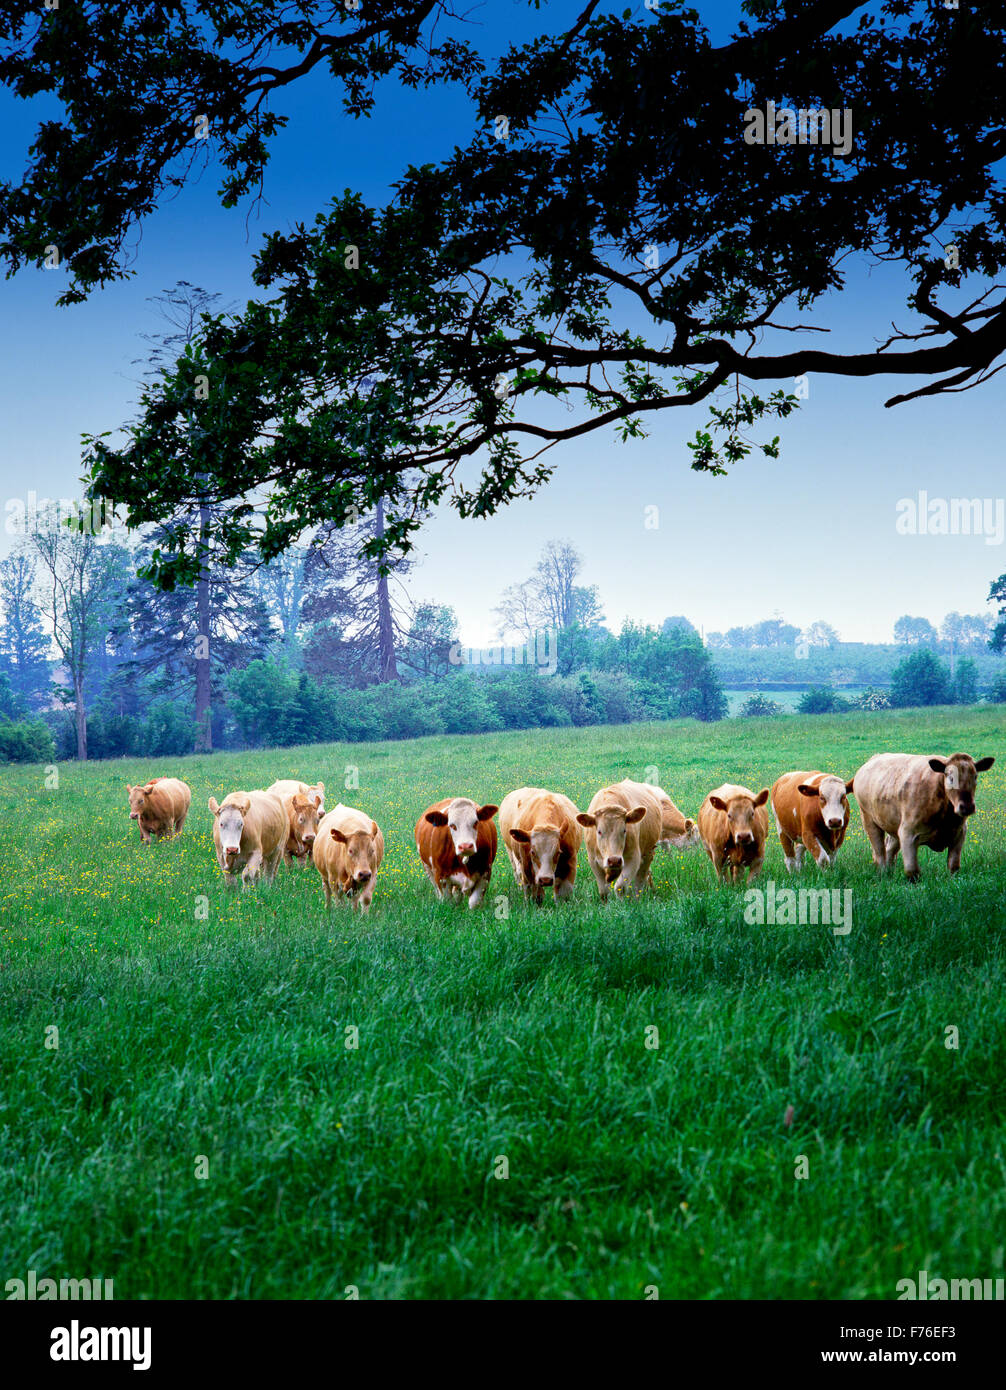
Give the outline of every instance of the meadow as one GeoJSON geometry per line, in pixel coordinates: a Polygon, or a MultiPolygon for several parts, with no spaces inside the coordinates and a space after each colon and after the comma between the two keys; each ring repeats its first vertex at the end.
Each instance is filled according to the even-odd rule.
{"type": "MultiPolygon", "coordinates": [[[[1001,706],[693,724],[683,722],[271,750],[151,763],[61,764],[50,788],[41,767],[4,767],[0,784],[2,1084],[0,1091],[0,1277],[112,1277],[117,1298],[328,1298],[549,1299],[664,1298],[892,1299],[902,1277],[1002,1277],[1006,1202],[1004,1043],[1006,1039],[1006,730],[1001,706]],[[848,839],[830,876],[806,865],[801,882],[852,890],[852,931],[838,936],[827,925],[748,925],[743,888],[717,887],[703,850],[657,855],[653,894],[601,908],[583,852],[573,902],[537,910],[521,901],[502,847],[483,910],[437,904],[411,842],[417,814],[445,793],[496,801],[521,783],[560,789],[584,808],[596,788],[625,776],[658,779],[687,815],[723,779],[768,786],[784,770],[819,767],[848,777],[875,751],[996,754],[996,766],[981,778],[961,873],[950,881],[945,858],[923,850],[921,883],[877,879],[855,805],[848,839]],[[292,776],[326,782],[328,806],[342,799],[377,818],[388,845],[369,916],[324,908],[318,873],[284,866],[274,887],[227,893],[213,855],[207,797],[292,776]],[[194,805],[182,836],[145,848],[128,817],[124,784],[170,772],[190,782],[194,805]]],[[[761,884],[788,878],[773,834],[761,884]]]]}

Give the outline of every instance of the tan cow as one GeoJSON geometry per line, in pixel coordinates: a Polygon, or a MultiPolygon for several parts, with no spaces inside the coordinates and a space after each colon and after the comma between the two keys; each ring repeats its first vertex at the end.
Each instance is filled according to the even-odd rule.
{"type": "Polygon", "coordinates": [[[499,809],[500,832],[512,864],[516,882],[533,901],[541,905],[546,887],[552,887],[555,901],[562,901],[572,895],[577,869],[577,858],[582,836],[577,820],[577,808],[567,796],[542,789],[524,787],[508,793],[499,809]]]}
{"type": "Polygon", "coordinates": [[[631,891],[637,894],[651,881],[649,870],[656,847],[662,836],[665,812],[662,797],[671,805],[663,792],[659,797],[654,787],[627,779],[600,790],[592,798],[587,812],[576,815],[577,822],[585,828],[584,840],[589,863],[596,879],[601,901],[606,901],[612,888],[618,893],[631,891]]]}
{"type": "Polygon", "coordinates": [[[684,816],[667,793],[657,786],[652,786],[651,790],[657,798],[661,812],[661,834],[657,844],[669,851],[673,849],[686,849],[697,845],[701,842],[697,822],[684,816]]]}
{"type": "Polygon", "coordinates": [[[966,754],[955,753],[948,758],[890,753],[874,755],[855,775],[853,786],[873,853],[874,862],[881,871],[891,868],[900,848],[906,877],[913,882],[919,877],[918,850],[923,844],[935,852],[948,851],[948,872],[958,872],[969,818],[974,812],[977,773],[990,769],[996,759],[988,756],[976,761],[966,754]]]}
{"type": "Polygon", "coordinates": [[[228,887],[235,886],[237,870],[241,869],[242,888],[249,888],[261,875],[265,883],[271,882],[282,859],[288,831],[288,820],[280,799],[271,793],[258,789],[248,792],[231,792],[220,805],[213,796],[207,804],[214,817],[213,836],[217,857],[228,887]]]}
{"type": "Polygon", "coordinates": [[[376,823],[361,811],[350,808],[340,803],[325,815],[319,826],[312,853],[314,865],[320,872],[325,895],[326,908],[330,908],[333,894],[337,893],[348,898],[362,912],[367,912],[373,895],[376,874],[384,855],[383,835],[376,823]]]}
{"type": "Polygon", "coordinates": [[[130,819],[137,820],[143,844],[149,844],[152,835],[158,839],[179,833],[183,827],[191,802],[191,790],[186,783],[176,778],[160,777],[149,780],[146,784],[133,786],[126,784],[130,811],[130,819]]]}
{"type": "Polygon", "coordinates": [[[313,787],[294,781],[277,781],[268,788],[269,793],[278,796],[284,806],[288,819],[289,832],[284,851],[284,860],[298,859],[302,866],[306,865],[316,837],[320,818],[324,814],[323,805],[324,786],[320,783],[313,787]]]}
{"type": "Polygon", "coordinates": [[[468,798],[445,798],[429,807],[415,825],[415,842],[425,871],[433,884],[438,899],[466,897],[469,909],[480,905],[488,886],[497,850],[497,832],[492,820],[499,808],[492,804],[480,806],[468,798]]]}
{"type": "Polygon", "coordinates": [[[771,802],[788,872],[801,870],[805,847],[820,867],[827,868],[834,864],[847,830],[850,812],[847,794],[853,790],[853,781],[818,771],[795,771],[783,775],[772,785],[771,802]]]}
{"type": "Polygon", "coordinates": [[[763,862],[768,829],[768,816],[766,805],[770,793],[767,787],[756,794],[742,785],[725,783],[706,796],[700,808],[698,822],[701,838],[719,879],[729,877],[738,882],[746,867],[748,882],[757,876],[763,862]]]}

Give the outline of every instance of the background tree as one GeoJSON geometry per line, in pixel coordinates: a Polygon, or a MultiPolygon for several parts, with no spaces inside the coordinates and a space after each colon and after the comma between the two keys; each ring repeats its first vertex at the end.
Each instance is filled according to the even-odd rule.
{"type": "Polygon", "coordinates": [[[893,631],[895,642],[900,645],[911,646],[934,646],[938,640],[938,634],[936,628],[926,618],[904,615],[895,622],[893,631]]]}
{"type": "Polygon", "coordinates": [[[582,570],[583,558],[570,543],[551,540],[543,548],[533,575],[522,583],[511,585],[503,591],[499,605],[493,610],[499,624],[498,631],[501,639],[515,634],[528,643],[534,642],[536,634],[548,630],[565,631],[577,626],[589,631],[602,625],[604,617],[596,586],[578,586],[575,582],[582,570]]]}
{"type": "Polygon", "coordinates": [[[71,684],[76,730],[76,756],[80,761],[88,758],[87,737],[86,690],[89,677],[114,624],[115,613],[130,572],[128,552],[122,546],[100,539],[86,529],[72,529],[59,523],[55,510],[50,508],[27,538],[30,553],[37,560],[39,605],[71,684]]]}
{"type": "Polygon", "coordinates": [[[1001,653],[1006,649],[1006,573],[991,583],[988,602],[999,604],[996,621],[990,636],[988,645],[993,651],[1001,653]]]}
{"type": "Polygon", "coordinates": [[[405,646],[401,653],[401,665],[420,678],[444,677],[451,670],[450,658],[451,649],[458,638],[458,621],[454,610],[449,606],[426,603],[418,605],[415,609],[405,646]]]}
{"type": "Polygon", "coordinates": [[[812,646],[827,647],[837,646],[841,639],[836,629],[826,622],[819,620],[812,624],[801,636],[812,646]]]}
{"type": "Polygon", "coordinates": [[[922,649],[904,658],[895,668],[892,674],[890,701],[892,706],[898,708],[948,704],[953,702],[953,692],[948,669],[930,649],[922,649]]]}
{"type": "Polygon", "coordinates": [[[16,551],[0,562],[0,660],[13,692],[28,707],[41,708],[50,690],[49,661],[50,642],[43,628],[41,614],[35,597],[36,579],[36,566],[27,550],[16,551]]]}
{"type": "Polygon", "coordinates": [[[258,567],[253,576],[253,586],[264,607],[275,621],[281,635],[285,657],[291,667],[299,667],[301,659],[301,647],[299,639],[307,590],[305,579],[306,568],[310,552],[306,546],[293,546],[270,561],[258,567]]]}

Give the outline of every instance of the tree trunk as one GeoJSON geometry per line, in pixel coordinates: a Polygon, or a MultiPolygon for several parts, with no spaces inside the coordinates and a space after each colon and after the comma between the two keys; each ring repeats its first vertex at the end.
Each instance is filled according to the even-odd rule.
{"type": "MultiPolygon", "coordinates": [[[[377,592],[378,598],[379,630],[379,679],[383,683],[399,679],[396,661],[394,639],[394,625],[390,599],[389,580],[387,574],[380,574],[378,580],[377,592]]],[[[383,498],[378,500],[376,522],[376,535],[382,538],[384,534],[384,507],[383,498]]]]}
{"type": "Polygon", "coordinates": [[[77,758],[81,761],[87,761],[87,731],[83,687],[80,679],[75,673],[74,680],[76,731],[77,747],[77,758]]]}
{"type": "Polygon", "coordinates": [[[195,715],[196,728],[195,753],[212,752],[211,695],[210,605],[210,583],[206,560],[209,528],[209,508],[203,504],[200,509],[201,570],[197,583],[197,629],[195,715]]]}

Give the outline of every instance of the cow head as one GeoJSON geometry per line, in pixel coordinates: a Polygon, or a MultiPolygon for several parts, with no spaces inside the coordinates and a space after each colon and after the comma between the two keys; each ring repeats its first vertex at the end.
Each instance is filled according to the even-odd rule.
{"type": "Polygon", "coordinates": [[[946,761],[935,758],[929,760],[929,766],[936,773],[942,776],[945,793],[952,810],[958,817],[965,819],[974,813],[976,808],[975,797],[977,773],[988,770],[994,764],[994,757],[986,757],[976,761],[966,754],[954,754],[946,761]]]}
{"type": "Polygon", "coordinates": [[[465,798],[455,798],[444,811],[433,810],[426,813],[426,821],[436,827],[448,827],[456,854],[461,863],[466,863],[476,853],[478,822],[490,821],[499,808],[491,803],[478,808],[472,800],[465,798]]]}
{"type": "Polygon", "coordinates": [[[563,840],[570,830],[569,821],[564,818],[559,826],[544,824],[534,826],[530,832],[516,828],[511,829],[510,838],[521,847],[527,847],[530,857],[531,875],[536,886],[542,888],[554,886],[563,840]]]}
{"type": "Polygon", "coordinates": [[[770,789],[764,788],[753,798],[746,795],[733,796],[728,802],[714,794],[709,797],[710,804],[716,809],[726,814],[730,833],[735,843],[740,846],[754,845],[756,839],[755,828],[755,810],[767,803],[770,789]]]}
{"type": "Polygon", "coordinates": [[[251,803],[247,793],[236,792],[229,795],[221,806],[212,796],[208,804],[217,822],[221,849],[228,864],[239,854],[245,819],[249,812],[251,803]]]}
{"type": "Polygon", "coordinates": [[[807,784],[799,784],[798,789],[800,794],[809,798],[817,798],[819,802],[819,809],[825,828],[836,829],[843,827],[846,823],[849,812],[848,802],[846,793],[852,789],[852,781],[844,782],[841,778],[834,776],[824,776],[817,787],[807,784]]]}
{"type": "Polygon", "coordinates": [[[290,827],[298,846],[309,852],[312,848],[317,834],[319,819],[319,807],[314,797],[298,793],[290,799],[289,806],[290,827]]]}
{"type": "Polygon", "coordinates": [[[619,877],[624,863],[627,826],[638,823],[646,814],[646,806],[637,806],[628,811],[618,805],[600,807],[596,814],[578,813],[576,820],[582,826],[596,829],[597,853],[608,882],[613,882],[619,877]]]}
{"type": "Polygon", "coordinates": [[[331,828],[331,836],[334,841],[345,846],[346,868],[353,888],[363,888],[373,878],[377,868],[377,844],[378,826],[372,821],[369,831],[354,831],[347,835],[337,828],[331,828]]]}
{"type": "Polygon", "coordinates": [[[138,821],[146,806],[146,798],[154,788],[154,782],[152,781],[144,785],[131,786],[127,783],[127,793],[130,809],[130,818],[138,821]]]}

